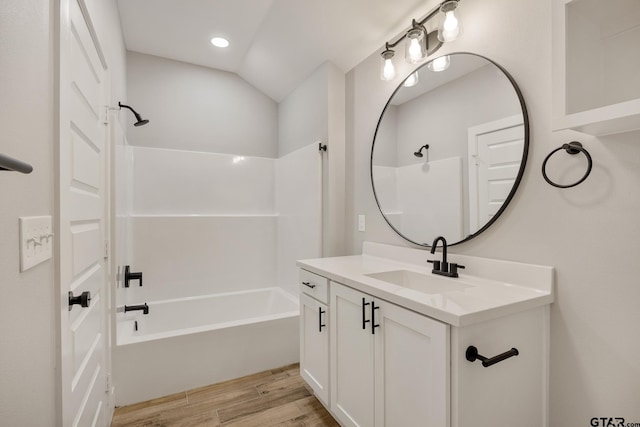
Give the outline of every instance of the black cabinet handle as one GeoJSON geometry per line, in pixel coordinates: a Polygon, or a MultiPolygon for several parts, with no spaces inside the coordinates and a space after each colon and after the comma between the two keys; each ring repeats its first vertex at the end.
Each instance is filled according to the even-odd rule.
{"type": "Polygon", "coordinates": [[[371,305],[371,330],[372,334],[375,334],[375,328],[379,327],[381,325],[379,324],[375,324],[375,310],[377,310],[381,307],[379,306],[375,306],[375,304],[372,300],[371,305]]]}
{"type": "Polygon", "coordinates": [[[366,312],[365,307],[369,305],[371,303],[365,302],[365,298],[363,296],[362,301],[362,328],[363,330],[366,329],[366,323],[370,322],[370,320],[367,320],[366,317],[366,312]]]}
{"type": "Polygon", "coordinates": [[[316,287],[316,285],[314,284],[310,284],[310,282],[302,282],[302,285],[304,285],[312,289],[316,287]]]}
{"type": "Polygon", "coordinates": [[[491,358],[488,358],[478,354],[478,349],[474,346],[469,346],[466,351],[466,359],[471,362],[478,360],[482,362],[483,367],[488,367],[511,357],[519,355],[519,352],[515,347],[503,353],[498,355],[491,358]]]}
{"type": "Polygon", "coordinates": [[[326,327],[326,325],[322,323],[322,315],[327,312],[321,309],[323,308],[319,307],[319,311],[318,315],[319,319],[319,332],[322,332],[322,328],[325,327],[326,327]]]}
{"type": "Polygon", "coordinates": [[[130,270],[130,266],[126,265],[124,269],[124,287],[126,288],[130,287],[130,281],[133,280],[138,280],[139,282],[139,286],[142,286],[142,272],[131,272],[130,270]]]}
{"type": "Polygon", "coordinates": [[[69,301],[68,310],[70,311],[72,310],[72,306],[77,304],[83,307],[89,307],[91,296],[89,291],[82,292],[82,294],[78,296],[73,296],[73,294],[70,290],[68,293],[68,303],[69,301]]]}

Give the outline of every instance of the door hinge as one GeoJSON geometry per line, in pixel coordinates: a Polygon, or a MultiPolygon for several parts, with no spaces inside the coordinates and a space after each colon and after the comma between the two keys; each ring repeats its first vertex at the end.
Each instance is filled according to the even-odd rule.
{"type": "Polygon", "coordinates": [[[110,248],[109,247],[109,240],[105,240],[104,243],[104,259],[109,259],[110,248]]]}
{"type": "Polygon", "coordinates": [[[107,126],[110,124],[109,119],[109,113],[110,109],[109,106],[105,106],[104,113],[104,118],[102,121],[105,126],[107,126]]]}
{"type": "Polygon", "coordinates": [[[111,374],[109,373],[106,374],[105,385],[105,393],[110,393],[112,385],[111,384],[111,374]]]}

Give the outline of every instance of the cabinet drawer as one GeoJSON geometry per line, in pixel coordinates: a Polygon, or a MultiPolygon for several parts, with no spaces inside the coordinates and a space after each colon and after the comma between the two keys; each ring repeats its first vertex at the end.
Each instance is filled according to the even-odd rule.
{"type": "Polygon", "coordinates": [[[307,294],[324,303],[328,303],[328,279],[324,277],[302,269],[300,271],[300,282],[299,286],[301,292],[307,294]]]}

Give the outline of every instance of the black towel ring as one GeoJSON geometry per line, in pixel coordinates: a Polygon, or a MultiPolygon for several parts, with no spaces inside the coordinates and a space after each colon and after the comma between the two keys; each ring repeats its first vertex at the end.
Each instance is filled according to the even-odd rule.
{"type": "Polygon", "coordinates": [[[590,155],[587,150],[583,147],[581,143],[576,141],[572,141],[572,142],[564,144],[547,155],[543,162],[542,167],[542,172],[543,176],[547,183],[555,187],[560,188],[570,188],[576,186],[584,181],[588,177],[591,172],[592,168],[592,159],[590,155]],[[558,151],[563,149],[569,154],[573,155],[577,154],[581,152],[586,156],[588,162],[588,166],[585,175],[581,179],[576,182],[572,184],[566,185],[561,185],[553,182],[549,178],[546,173],[546,164],[549,159],[552,155],[558,151]]]}

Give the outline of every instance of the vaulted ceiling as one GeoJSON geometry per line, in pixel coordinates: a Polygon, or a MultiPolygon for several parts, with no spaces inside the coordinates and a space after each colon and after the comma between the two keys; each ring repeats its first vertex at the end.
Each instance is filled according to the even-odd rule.
{"type": "Polygon", "coordinates": [[[408,0],[118,0],[125,41],[128,50],[149,54],[235,73],[278,102],[283,99],[322,63],[330,61],[346,72],[381,47],[388,41],[408,27],[416,12],[425,13],[437,3],[430,1],[408,0]],[[221,35],[231,42],[225,50],[211,46],[210,38],[221,35]]]}

